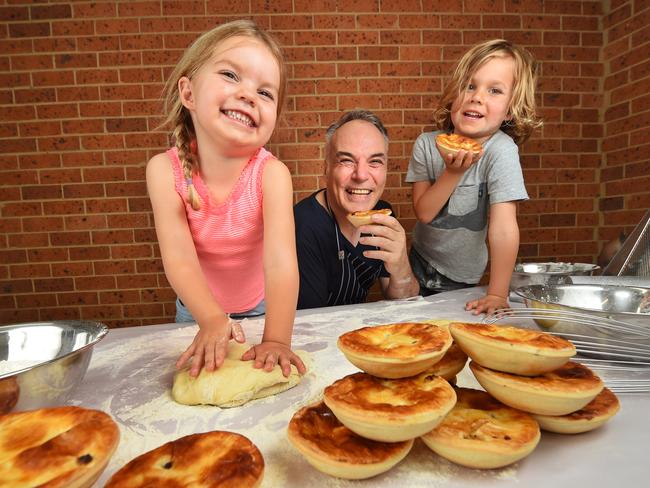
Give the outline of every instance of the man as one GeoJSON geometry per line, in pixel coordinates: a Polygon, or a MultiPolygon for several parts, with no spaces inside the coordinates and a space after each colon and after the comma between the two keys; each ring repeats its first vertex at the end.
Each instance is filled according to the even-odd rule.
{"type": "Polygon", "coordinates": [[[300,202],[294,207],[297,252],[300,277],[298,309],[321,307],[365,302],[370,287],[379,279],[384,297],[388,299],[405,298],[419,294],[419,286],[410,268],[404,229],[394,216],[376,214],[372,216],[372,224],[356,227],[346,218],[349,213],[374,209],[391,208],[388,203],[380,200],[386,181],[388,157],[388,136],[385,128],[377,116],[366,110],[356,110],[347,113],[328,128],[326,136],[326,187],[300,202]]]}

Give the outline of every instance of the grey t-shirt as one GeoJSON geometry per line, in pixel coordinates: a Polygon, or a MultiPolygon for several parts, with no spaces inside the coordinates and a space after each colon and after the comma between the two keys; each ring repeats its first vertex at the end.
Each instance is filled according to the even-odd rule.
{"type": "MultiPolygon", "coordinates": [[[[525,188],[519,160],[518,148],[512,139],[502,131],[498,131],[483,144],[484,153],[480,160],[467,170],[445,205],[434,219],[428,225],[417,222],[413,232],[412,246],[431,266],[450,279],[465,283],[478,283],[486,267],[488,255],[486,240],[489,204],[528,199],[528,195],[525,188]]],[[[427,181],[433,183],[445,169],[445,164],[435,144],[435,138],[439,131],[420,134],[415,142],[406,177],[406,182],[427,181]]]]}

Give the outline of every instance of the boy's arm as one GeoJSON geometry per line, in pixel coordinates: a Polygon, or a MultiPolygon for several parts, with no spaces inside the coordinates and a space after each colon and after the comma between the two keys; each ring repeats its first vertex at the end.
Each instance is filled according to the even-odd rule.
{"type": "Polygon", "coordinates": [[[508,307],[509,284],[517,257],[519,245],[519,231],[516,216],[516,202],[504,202],[490,205],[490,214],[488,230],[488,236],[490,255],[490,280],[486,295],[480,299],[467,304],[467,310],[474,309],[474,314],[478,314],[483,312],[490,313],[499,308],[508,307]]]}
{"type": "Polygon", "coordinates": [[[286,166],[276,159],[270,159],[265,165],[263,179],[264,257],[264,271],[266,312],[264,332],[261,344],[249,350],[242,356],[242,360],[255,359],[255,366],[269,371],[279,363],[285,376],[290,375],[290,363],[295,364],[301,374],[306,370],[300,358],[291,351],[291,339],[297,301],[299,280],[296,253],[293,211],[293,193],[290,173],[286,166]]]}
{"type": "MultiPolygon", "coordinates": [[[[183,202],[175,190],[172,167],[168,156],[164,153],[154,156],[147,165],[146,174],[147,187],[154,215],[156,231],[166,276],[172,287],[191,312],[200,329],[191,345],[180,357],[176,367],[180,367],[195,355],[189,375],[196,377],[204,363],[208,371],[220,367],[225,357],[226,345],[230,337],[230,323],[227,316],[212,295],[201,269],[192,237],[188,225],[183,202]]],[[[243,337],[236,339],[243,341],[243,337]]]]}
{"type": "Polygon", "coordinates": [[[472,154],[466,151],[460,151],[454,159],[450,154],[444,158],[445,162],[445,169],[439,177],[432,184],[428,181],[417,181],[413,183],[413,203],[415,214],[419,221],[425,224],[431,222],[445,205],[467,169],[469,169],[474,162],[472,158],[472,154]]]}

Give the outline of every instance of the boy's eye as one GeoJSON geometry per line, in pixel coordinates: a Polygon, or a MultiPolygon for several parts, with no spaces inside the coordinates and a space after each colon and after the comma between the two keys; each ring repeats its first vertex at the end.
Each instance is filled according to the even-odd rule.
{"type": "Polygon", "coordinates": [[[490,88],[490,93],[495,94],[501,94],[504,92],[501,89],[497,88],[492,88],[491,90],[490,88]]]}

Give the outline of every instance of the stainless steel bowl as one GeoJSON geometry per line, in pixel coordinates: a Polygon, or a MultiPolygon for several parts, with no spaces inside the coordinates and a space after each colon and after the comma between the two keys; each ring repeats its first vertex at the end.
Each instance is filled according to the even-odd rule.
{"type": "Polygon", "coordinates": [[[572,339],[571,334],[581,335],[603,352],[607,352],[607,345],[619,340],[650,349],[650,288],[620,285],[593,284],[571,284],[569,285],[532,285],[519,288],[514,292],[522,297],[527,308],[538,309],[537,315],[550,311],[543,318],[539,317],[534,319],[536,323],[552,332],[563,334],[572,339]],[[585,324],[580,318],[572,315],[577,313],[595,318],[591,322],[602,325],[585,324]]]}
{"type": "Polygon", "coordinates": [[[584,263],[547,262],[545,263],[523,263],[515,265],[510,284],[510,289],[513,291],[523,286],[552,284],[556,285],[572,283],[571,276],[586,276],[591,275],[597,270],[601,268],[597,265],[584,263]]]}
{"type": "Polygon", "coordinates": [[[108,328],[101,323],[86,321],[52,321],[0,326],[0,413],[54,406],[63,404],[76,387],[82,380],[90,361],[94,345],[108,333],[108,328]]]}

